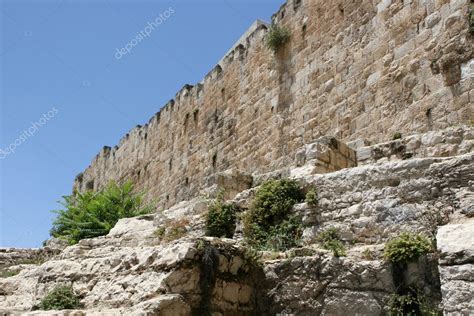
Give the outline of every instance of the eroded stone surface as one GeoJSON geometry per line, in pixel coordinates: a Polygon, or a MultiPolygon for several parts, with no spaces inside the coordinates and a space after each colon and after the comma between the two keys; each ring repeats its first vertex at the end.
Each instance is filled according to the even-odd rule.
{"type": "Polygon", "coordinates": [[[433,131],[423,134],[419,134],[409,135],[400,139],[376,145],[358,147],[358,143],[353,143],[354,148],[357,149],[357,155],[358,165],[380,162],[402,160],[418,157],[446,157],[469,153],[474,149],[474,128],[465,126],[454,127],[443,130],[433,131]]]}
{"type": "MultiPolygon", "coordinates": [[[[58,284],[72,284],[87,312],[98,313],[114,310],[124,314],[157,306],[168,306],[160,300],[177,303],[176,309],[185,315],[189,309],[194,310],[202,303],[202,257],[207,245],[214,244],[219,253],[215,257],[217,276],[210,295],[212,308],[216,311],[239,311],[243,314],[257,311],[264,316],[291,310],[298,315],[331,314],[339,312],[349,313],[355,305],[359,314],[381,315],[388,298],[395,288],[391,267],[382,257],[383,246],[386,241],[404,231],[418,232],[431,237],[439,225],[451,221],[456,224],[441,226],[437,239],[440,252],[441,289],[446,310],[466,310],[471,304],[465,297],[471,289],[471,270],[472,220],[463,214],[474,179],[474,152],[464,155],[442,158],[420,158],[367,165],[325,174],[301,173],[296,178],[304,188],[316,187],[319,201],[317,207],[302,203],[295,205],[294,212],[302,214],[305,226],[304,247],[279,254],[268,254],[262,270],[252,270],[246,258],[239,226],[233,240],[229,239],[204,238],[203,223],[208,200],[201,198],[184,202],[157,214],[120,220],[107,236],[82,240],[76,245],[67,247],[54,257],[41,264],[25,265],[17,276],[0,279],[0,310],[29,310],[49,291],[58,284]],[[338,227],[347,249],[347,257],[337,258],[327,251],[321,250],[316,238],[317,234],[328,227],[338,227]],[[155,229],[171,221],[179,221],[186,218],[192,219],[186,234],[177,240],[164,242],[155,235],[155,229]],[[268,256],[278,258],[272,261],[268,256]]],[[[417,284],[437,303],[440,299],[440,286],[437,280],[437,262],[431,257],[413,266],[409,265],[407,282],[417,284]]],[[[245,213],[256,187],[237,194],[235,200],[245,213]]],[[[208,255],[214,257],[212,248],[208,255]]],[[[278,175],[286,172],[274,172],[278,175]]]]}
{"type": "Polygon", "coordinates": [[[437,242],[440,259],[441,290],[442,290],[445,313],[457,313],[465,315],[474,313],[474,298],[472,294],[474,291],[474,219],[470,219],[460,224],[451,224],[440,227],[437,234],[437,242]]]}

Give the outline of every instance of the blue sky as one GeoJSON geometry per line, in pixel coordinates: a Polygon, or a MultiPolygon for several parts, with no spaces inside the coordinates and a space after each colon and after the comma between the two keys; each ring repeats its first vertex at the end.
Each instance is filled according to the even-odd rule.
{"type": "Polygon", "coordinates": [[[193,84],[199,81],[207,74],[234,43],[256,19],[268,20],[284,1],[280,0],[177,0],[173,1],[91,0],[0,0],[0,150],[0,211],[0,247],[37,247],[49,236],[48,232],[54,215],[50,211],[59,207],[57,203],[61,196],[70,194],[75,176],[89,165],[92,159],[104,145],[116,145],[121,137],[137,124],[144,124],[186,83],[193,84]],[[118,49],[125,47],[151,22],[161,15],[168,16],[145,37],[118,60],[115,56],[118,49]]]}

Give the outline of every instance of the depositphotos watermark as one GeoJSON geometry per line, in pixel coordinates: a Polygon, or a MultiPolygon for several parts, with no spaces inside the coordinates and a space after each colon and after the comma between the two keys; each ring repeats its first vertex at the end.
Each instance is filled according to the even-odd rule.
{"type": "Polygon", "coordinates": [[[116,50],[115,57],[117,60],[121,59],[126,54],[130,53],[133,48],[146,38],[149,37],[154,30],[171,17],[171,15],[175,13],[174,9],[171,7],[158,15],[153,22],[148,22],[144,29],[138,32],[135,38],[130,41],[121,49],[117,48],[116,50]]]}
{"type": "Polygon", "coordinates": [[[5,148],[0,150],[0,160],[6,158],[9,154],[14,154],[18,147],[19,147],[30,138],[34,136],[39,129],[46,124],[49,120],[53,118],[57,115],[59,111],[54,106],[51,110],[46,113],[37,121],[31,123],[30,127],[21,134],[18,138],[5,148]]]}

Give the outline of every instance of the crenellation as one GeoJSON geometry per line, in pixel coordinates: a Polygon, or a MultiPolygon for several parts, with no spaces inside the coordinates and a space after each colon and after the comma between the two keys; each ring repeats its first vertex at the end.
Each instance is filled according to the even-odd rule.
{"type": "MultiPolygon", "coordinates": [[[[150,190],[147,196],[160,199],[164,206],[194,197],[208,185],[203,179],[211,179],[214,174],[234,165],[248,173],[265,173],[291,163],[296,150],[322,136],[334,136],[346,142],[362,139],[375,143],[389,140],[397,131],[403,134],[442,129],[472,120],[473,79],[472,70],[474,51],[468,25],[468,3],[461,1],[440,2],[415,0],[404,2],[358,0],[353,2],[312,0],[292,0],[284,4],[271,20],[290,29],[292,35],[289,41],[276,56],[265,47],[264,39],[269,24],[257,20],[205,77],[196,86],[186,85],[141,130],[142,135],[135,135],[132,130],[107,157],[101,153],[84,172],[84,183],[93,179],[97,189],[110,180],[123,180],[147,166],[147,177],[139,176],[137,188],[150,190]],[[168,168],[170,160],[174,166],[168,168]]],[[[84,188],[76,182],[75,188],[84,188]]]]}

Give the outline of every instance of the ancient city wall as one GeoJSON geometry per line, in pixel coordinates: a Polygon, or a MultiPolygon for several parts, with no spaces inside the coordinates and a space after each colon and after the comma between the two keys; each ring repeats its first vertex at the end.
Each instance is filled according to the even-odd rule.
{"type": "Polygon", "coordinates": [[[293,164],[297,150],[321,136],[330,135],[344,141],[361,140],[365,144],[387,141],[396,133],[427,132],[471,121],[474,96],[474,59],[473,37],[469,29],[469,0],[381,0],[329,0],[290,0],[274,15],[273,20],[291,29],[292,39],[275,56],[263,43],[268,26],[257,21],[237,44],[199,84],[185,87],[145,125],[134,128],[114,148],[104,147],[88,168],[76,178],[75,188],[81,190],[101,188],[111,180],[131,180],[163,204],[168,206],[196,195],[215,181],[215,174],[233,167],[250,173],[262,173],[293,164]]]}

